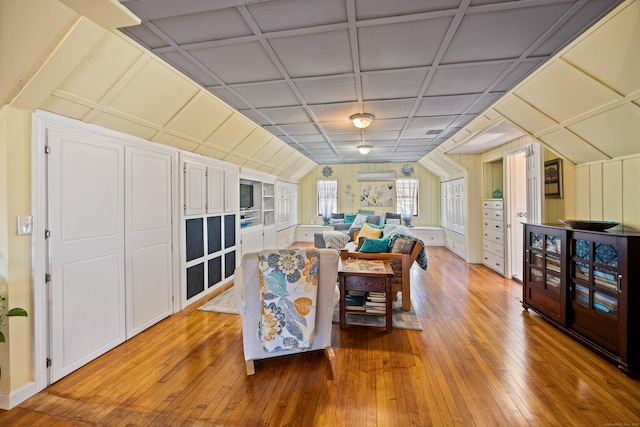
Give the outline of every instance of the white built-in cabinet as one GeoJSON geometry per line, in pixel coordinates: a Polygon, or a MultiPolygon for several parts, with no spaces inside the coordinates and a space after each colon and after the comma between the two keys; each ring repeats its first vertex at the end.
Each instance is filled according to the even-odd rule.
{"type": "Polygon", "coordinates": [[[466,212],[465,182],[463,177],[451,180],[441,182],[441,221],[444,228],[449,229],[461,235],[465,235],[466,212]]]}
{"type": "Polygon", "coordinates": [[[483,263],[503,276],[505,273],[505,236],[504,203],[502,199],[485,199],[483,203],[483,263]]]}
{"type": "Polygon", "coordinates": [[[47,320],[36,324],[36,359],[49,358],[48,383],[56,381],[174,312],[173,297],[176,273],[174,269],[177,258],[172,246],[176,236],[173,219],[177,214],[177,153],[174,149],[49,113],[39,111],[34,114],[34,162],[40,166],[34,169],[34,231],[39,236],[49,236],[34,243],[34,268],[37,272],[33,317],[47,320]],[[45,304],[41,299],[40,280],[48,282],[45,304]],[[44,349],[46,355],[40,354],[37,349],[44,349]]]}
{"type": "Polygon", "coordinates": [[[277,238],[276,219],[277,213],[276,204],[276,183],[275,176],[248,169],[242,168],[240,172],[239,184],[248,185],[253,189],[253,206],[240,206],[240,244],[241,254],[258,251],[267,248],[277,248],[277,238]]]}
{"type": "Polygon", "coordinates": [[[276,181],[276,227],[277,231],[283,230],[298,224],[298,184],[281,181],[276,181]]]}
{"type": "Polygon", "coordinates": [[[181,153],[180,162],[182,173],[182,210],[183,216],[181,222],[181,302],[182,308],[212,291],[219,285],[231,279],[235,271],[239,258],[237,251],[239,218],[238,205],[239,171],[236,165],[188,153],[181,153]]]}

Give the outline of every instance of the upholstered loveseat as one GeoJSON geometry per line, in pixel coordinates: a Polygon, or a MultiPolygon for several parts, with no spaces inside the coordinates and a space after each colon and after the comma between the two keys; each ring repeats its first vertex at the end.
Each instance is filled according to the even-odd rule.
{"type": "MultiPolygon", "coordinates": [[[[388,260],[394,270],[393,289],[395,293],[401,292],[402,300],[402,309],[406,311],[411,309],[410,269],[415,261],[423,270],[427,269],[427,260],[423,242],[411,233],[408,228],[400,225],[390,224],[383,227],[380,238],[360,237],[358,243],[354,242],[349,243],[341,252],[341,259],[353,258],[365,259],[388,260]]],[[[363,232],[367,228],[363,227],[363,232]]]]}
{"type": "Polygon", "coordinates": [[[323,231],[314,233],[314,246],[320,248],[333,248],[339,250],[343,248],[347,241],[355,241],[358,234],[364,224],[373,226],[392,225],[400,225],[401,218],[400,214],[393,213],[379,214],[372,213],[373,211],[362,210],[357,214],[350,214],[338,213],[332,214],[329,224],[334,226],[333,231],[323,231]],[[349,239],[344,238],[335,232],[340,232],[347,235],[349,239]]]}

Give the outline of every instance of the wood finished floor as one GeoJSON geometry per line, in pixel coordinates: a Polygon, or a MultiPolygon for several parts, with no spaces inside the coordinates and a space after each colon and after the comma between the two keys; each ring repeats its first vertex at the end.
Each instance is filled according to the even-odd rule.
{"type": "Polygon", "coordinates": [[[334,324],[333,339],[336,359],[330,363],[320,351],[256,362],[256,375],[246,377],[239,316],[195,310],[204,300],[168,318],[54,384],[10,411],[0,411],[0,426],[122,426],[129,425],[170,426],[430,426],[584,426],[631,425],[640,423],[640,382],[626,377],[617,369],[520,306],[521,284],[502,278],[481,265],[469,265],[444,248],[427,247],[430,266],[426,272],[413,265],[413,304],[425,331],[395,330],[388,335],[381,329],[352,326],[343,331],[334,324]]]}

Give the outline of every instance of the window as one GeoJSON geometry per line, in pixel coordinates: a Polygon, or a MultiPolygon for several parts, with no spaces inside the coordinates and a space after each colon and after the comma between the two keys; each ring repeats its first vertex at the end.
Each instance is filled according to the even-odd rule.
{"type": "Polygon", "coordinates": [[[319,180],[317,183],[318,205],[318,214],[328,221],[332,213],[337,213],[337,180],[319,180]]]}
{"type": "Polygon", "coordinates": [[[397,212],[401,214],[403,218],[418,215],[418,192],[419,194],[418,188],[419,180],[414,178],[407,179],[396,179],[396,192],[397,196],[396,200],[397,206],[396,205],[397,212]]]}

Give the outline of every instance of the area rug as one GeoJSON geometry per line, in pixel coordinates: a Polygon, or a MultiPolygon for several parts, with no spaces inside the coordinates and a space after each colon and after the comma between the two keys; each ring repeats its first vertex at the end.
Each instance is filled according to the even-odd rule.
{"type": "MultiPolygon", "coordinates": [[[[402,311],[400,301],[395,301],[392,307],[392,323],[394,328],[413,330],[424,330],[415,312],[413,306],[410,311],[402,311]]],[[[232,287],[213,299],[198,308],[197,310],[232,314],[238,314],[235,302],[234,288],[232,287]]],[[[385,316],[373,316],[347,313],[347,325],[356,325],[380,327],[384,327],[385,323],[385,316]]],[[[339,324],[339,304],[334,309],[332,321],[339,324]]]]}
{"type": "Polygon", "coordinates": [[[234,293],[234,289],[235,288],[231,287],[213,299],[198,308],[198,310],[205,311],[225,313],[232,314],[238,314],[235,299],[234,293]]]}

